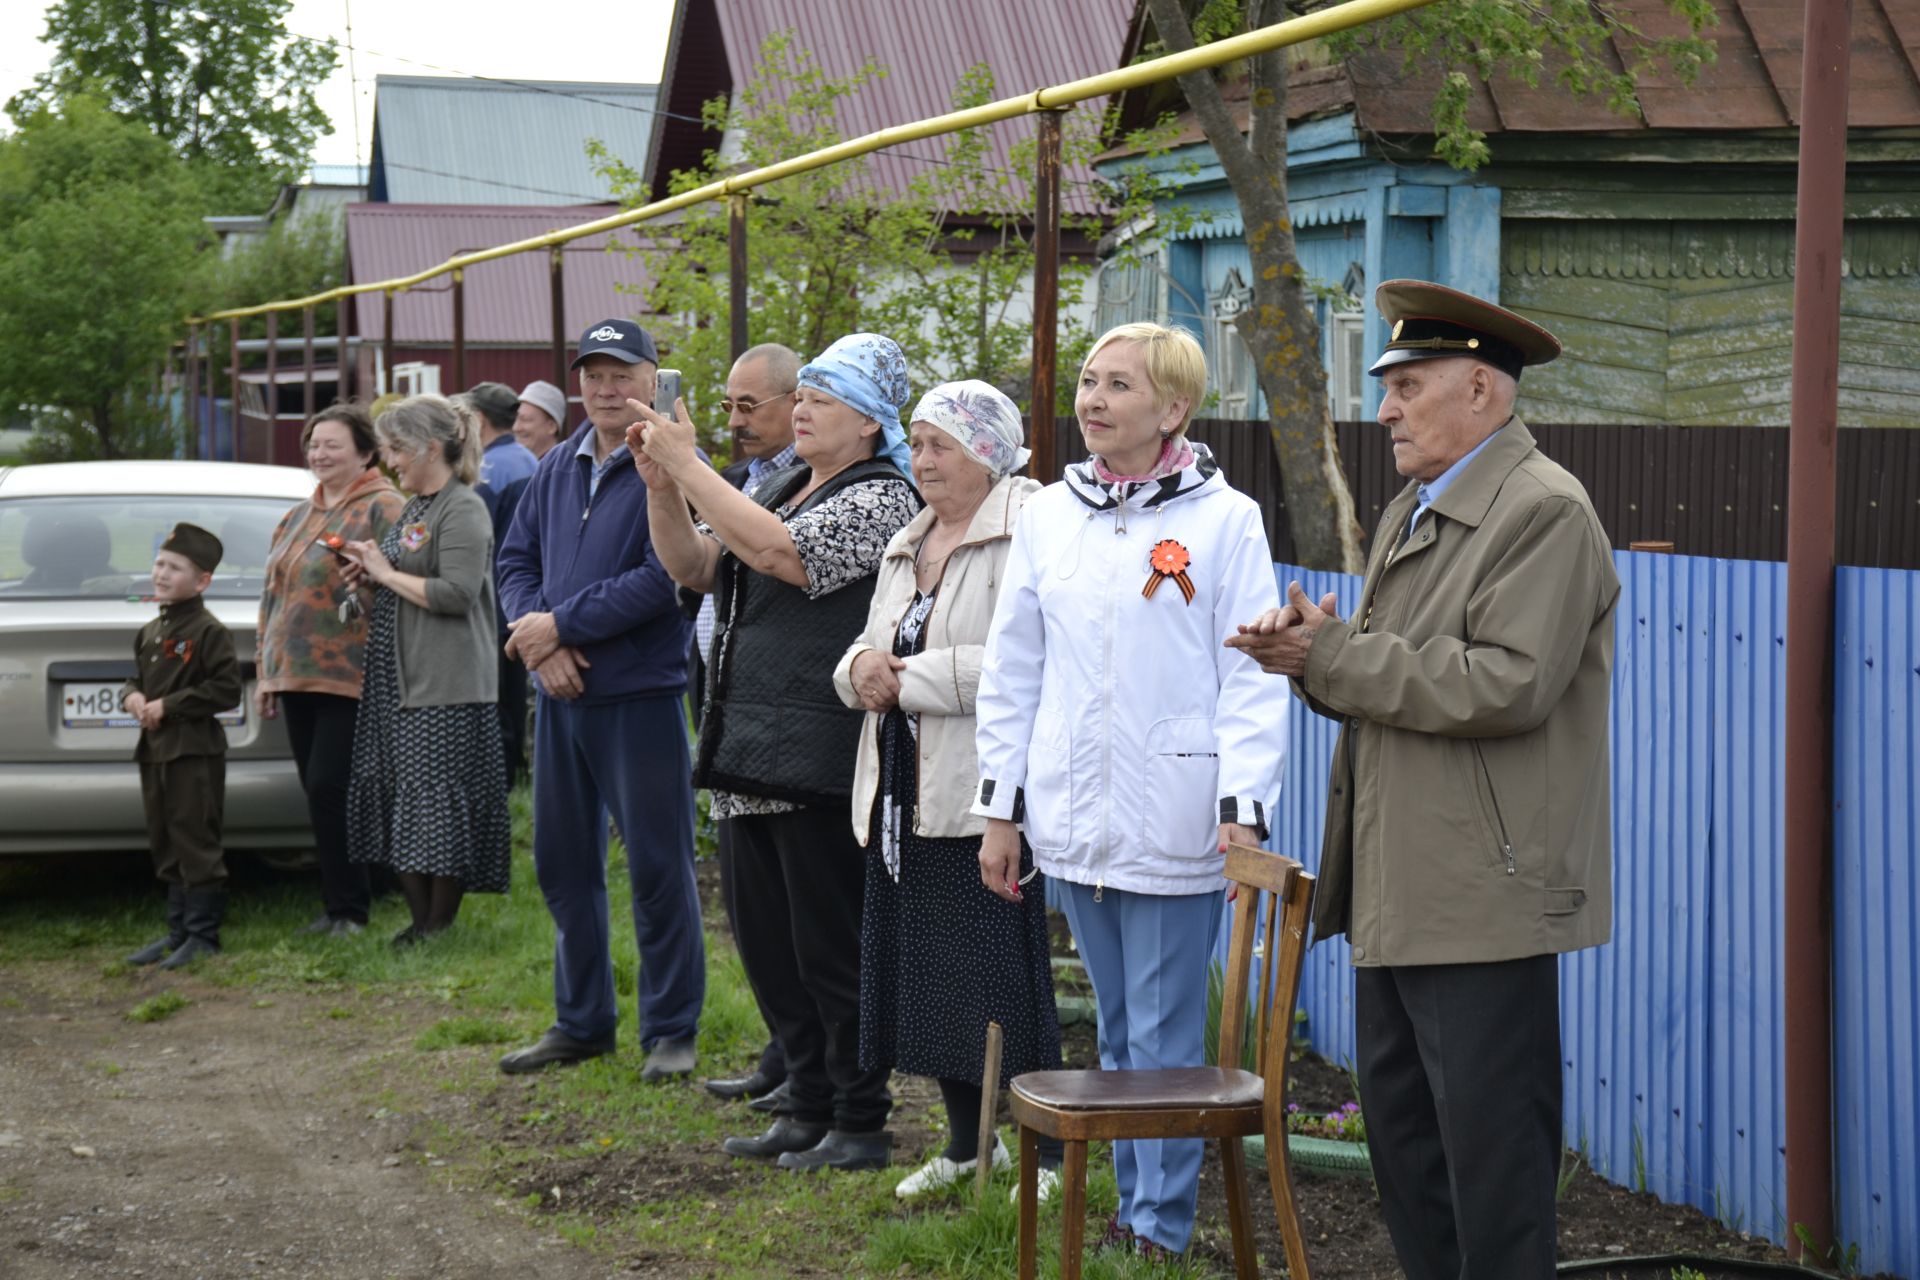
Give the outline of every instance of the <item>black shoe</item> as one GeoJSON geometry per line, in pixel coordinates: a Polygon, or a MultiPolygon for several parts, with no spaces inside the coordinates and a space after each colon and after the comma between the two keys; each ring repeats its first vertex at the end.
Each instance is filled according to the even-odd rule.
{"type": "Polygon", "coordinates": [[[183,921],[186,938],[158,967],[164,970],[178,969],[207,955],[217,954],[220,949],[220,930],[226,911],[228,895],[224,888],[183,889],[183,921]]]}
{"type": "Polygon", "coordinates": [[[599,1040],[579,1040],[555,1028],[549,1028],[534,1045],[508,1053],[499,1060],[499,1069],[508,1074],[525,1074],[540,1070],[550,1065],[570,1065],[615,1052],[615,1039],[611,1034],[599,1040]]]}
{"type": "Polygon", "coordinates": [[[777,1162],[780,1168],[797,1171],[815,1171],[823,1169],[835,1169],[849,1171],[883,1169],[890,1165],[892,1142],[891,1132],[851,1133],[833,1129],[817,1145],[805,1151],[784,1153],[777,1162]]]}
{"type": "Polygon", "coordinates": [[[420,944],[426,940],[427,935],[423,933],[415,926],[410,924],[394,935],[389,942],[390,947],[396,950],[404,950],[420,944]]]}
{"type": "Polygon", "coordinates": [[[790,1098],[790,1082],[784,1081],[765,1094],[753,1097],[749,1102],[750,1109],[765,1113],[778,1114],[790,1098]]]}
{"type": "Polygon", "coordinates": [[[784,1079],[772,1079],[764,1071],[756,1069],[751,1075],[737,1078],[710,1079],[704,1082],[704,1088],[712,1095],[725,1101],[743,1098],[756,1099],[771,1092],[784,1083],[784,1079]]]}
{"type": "Polygon", "coordinates": [[[189,935],[166,959],[159,962],[157,968],[161,970],[177,970],[206,956],[218,954],[219,948],[194,935],[189,935]]]}
{"type": "Polygon", "coordinates": [[[154,964],[166,958],[185,941],[184,937],[177,939],[169,935],[156,940],[124,957],[124,963],[131,966],[145,966],[154,964]]]}
{"type": "Polygon", "coordinates": [[[721,1146],[728,1155],[744,1158],[773,1158],[810,1150],[820,1144],[830,1132],[829,1125],[799,1121],[787,1116],[778,1116],[765,1133],[753,1138],[735,1137],[726,1139],[721,1146]]]}
{"type": "Polygon", "coordinates": [[[316,936],[328,934],[332,929],[335,923],[333,917],[323,911],[320,915],[295,931],[295,936],[316,936]]]}
{"type": "Polygon", "coordinates": [[[167,892],[167,935],[126,956],[124,962],[133,966],[147,966],[163,960],[180,947],[187,937],[185,922],[186,891],[183,885],[169,884],[167,892]]]}

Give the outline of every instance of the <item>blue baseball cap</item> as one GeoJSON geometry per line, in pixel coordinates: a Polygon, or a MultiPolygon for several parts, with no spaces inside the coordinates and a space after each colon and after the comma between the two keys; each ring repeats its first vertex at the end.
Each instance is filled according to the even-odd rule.
{"type": "Polygon", "coordinates": [[[577,353],[570,367],[576,369],[588,358],[595,355],[609,355],[632,365],[646,361],[658,366],[659,358],[654,339],[642,328],[629,320],[609,319],[593,325],[582,334],[577,353]]]}

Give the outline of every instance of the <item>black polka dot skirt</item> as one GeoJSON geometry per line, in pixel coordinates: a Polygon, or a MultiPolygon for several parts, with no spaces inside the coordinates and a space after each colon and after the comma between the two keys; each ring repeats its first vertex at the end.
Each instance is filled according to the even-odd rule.
{"type": "Polygon", "coordinates": [[[507,892],[510,878],[511,830],[497,708],[493,703],[402,708],[396,659],[398,598],[384,588],[378,590],[369,624],[365,677],[356,723],[348,804],[349,856],[355,862],[383,864],[398,872],[458,878],[467,892],[507,892]]]}
{"type": "MultiPolygon", "coordinates": [[[[878,823],[867,853],[861,948],[860,1061],[863,1071],[885,1066],[907,1073],[979,1084],[984,1069],[986,1025],[993,1020],[1003,1027],[1002,1085],[1023,1072],[1060,1068],[1060,1038],[1049,963],[1043,876],[1037,875],[1022,888],[1025,901],[1014,905],[994,896],[980,883],[978,839],[927,839],[913,835],[908,814],[901,841],[899,882],[895,883],[878,852],[878,823]]],[[[1031,854],[1023,847],[1023,873],[1031,868],[1031,854]]]]}

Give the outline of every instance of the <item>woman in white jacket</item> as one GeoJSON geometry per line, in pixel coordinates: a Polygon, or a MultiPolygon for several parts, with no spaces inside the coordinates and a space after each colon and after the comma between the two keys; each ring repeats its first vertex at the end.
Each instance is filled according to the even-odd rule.
{"type": "MultiPolygon", "coordinates": [[[[1207,449],[1184,440],[1186,426],[1205,389],[1205,359],[1191,335],[1152,324],[1131,324],[1103,334],[1081,370],[1075,410],[1091,457],[1029,501],[1017,525],[986,653],[976,705],[981,784],[973,812],[989,820],[980,855],[982,883],[1005,899],[1018,900],[1022,834],[1040,871],[1056,880],[1098,1003],[1101,1060],[1105,1069],[1156,1069],[1202,1065],[1207,971],[1223,907],[1223,850],[1230,840],[1259,843],[1280,782],[1289,702],[1287,688],[1223,642],[1240,624],[1279,604],[1271,557],[1257,504],[1229,487],[1207,449]]],[[[1120,1204],[1107,1239],[1148,1255],[1185,1250],[1192,1232],[1202,1142],[1155,1140],[1114,1144],[1120,1204]]]]}

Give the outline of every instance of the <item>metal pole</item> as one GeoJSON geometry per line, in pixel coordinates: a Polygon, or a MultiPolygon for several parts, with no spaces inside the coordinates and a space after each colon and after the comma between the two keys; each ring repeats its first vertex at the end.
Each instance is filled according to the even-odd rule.
{"type": "MultiPolygon", "coordinates": [[[[564,249],[556,245],[550,249],[551,326],[553,363],[553,384],[560,389],[564,398],[568,381],[566,352],[567,348],[567,332],[565,322],[564,281],[564,249]]],[[[558,424],[563,433],[567,427],[564,421],[558,424]]]]}
{"type": "Polygon", "coordinates": [[[203,362],[208,423],[208,460],[217,460],[220,456],[218,444],[216,382],[217,363],[212,352],[217,322],[209,322],[206,329],[205,348],[203,362]]]}
{"type": "Polygon", "coordinates": [[[464,391],[467,387],[466,364],[464,271],[456,268],[452,273],[453,337],[453,371],[454,391],[464,391]]]}
{"type": "Polygon", "coordinates": [[[266,425],[266,463],[277,464],[278,440],[277,356],[278,342],[278,311],[266,313],[266,380],[264,394],[266,425]]]}
{"type": "MultiPolygon", "coordinates": [[[[303,422],[311,418],[315,412],[314,347],[313,349],[315,324],[314,307],[303,307],[303,338],[305,374],[303,393],[303,422]]],[[[344,338],[340,338],[336,347],[337,365],[344,363],[344,338]]]]}
{"type": "Polygon", "coordinates": [[[350,320],[348,299],[344,296],[336,300],[336,332],[338,336],[338,345],[336,349],[336,399],[343,403],[354,401],[358,389],[357,360],[350,366],[349,359],[350,351],[349,336],[352,331],[350,320]]]}
{"type": "Polygon", "coordinates": [[[383,296],[382,362],[383,366],[379,389],[380,394],[387,394],[394,389],[393,361],[394,351],[394,291],[388,288],[383,296]]]}
{"type": "Polygon", "coordinates": [[[240,378],[239,323],[237,319],[231,323],[229,332],[230,418],[232,433],[233,456],[235,461],[247,461],[240,409],[240,378]]]}
{"type": "Polygon", "coordinates": [[[729,275],[730,297],[730,336],[731,358],[737,361],[749,347],[747,271],[748,198],[743,192],[729,196],[729,275]]]}
{"type": "Polygon", "coordinates": [[[1835,460],[1851,0],[1829,0],[1805,5],[1794,286],[1791,415],[1789,446],[1784,912],[1786,1173],[1790,1248],[1804,1261],[1825,1266],[1833,1237],[1831,1028],[1832,910],[1832,641],[1834,626],[1835,460]]]}
{"type": "Polygon", "coordinates": [[[196,459],[204,459],[207,451],[203,449],[199,421],[199,354],[200,326],[189,323],[188,329],[183,392],[183,400],[187,425],[187,441],[188,457],[196,459]]]}
{"type": "Polygon", "coordinates": [[[1042,483],[1050,483],[1059,476],[1056,442],[1055,397],[1059,271],[1061,114],[1057,111],[1039,115],[1036,185],[1035,250],[1033,281],[1033,327],[1030,398],[1030,475],[1042,483]]]}

